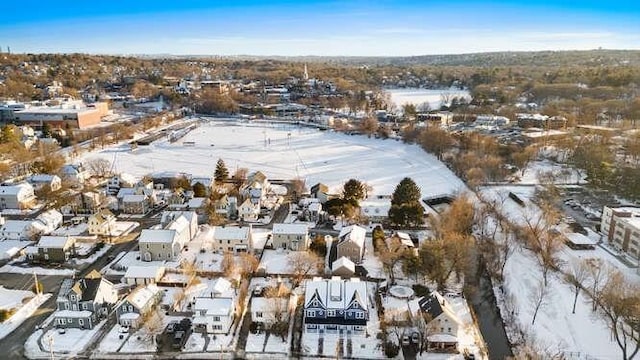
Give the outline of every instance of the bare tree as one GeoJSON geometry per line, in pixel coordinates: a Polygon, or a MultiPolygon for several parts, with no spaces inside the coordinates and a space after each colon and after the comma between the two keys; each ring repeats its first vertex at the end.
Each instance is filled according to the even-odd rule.
{"type": "Polygon", "coordinates": [[[101,158],[96,158],[90,160],[86,162],[87,169],[93,174],[99,177],[103,178],[111,175],[111,161],[101,158]]]}
{"type": "Polygon", "coordinates": [[[548,287],[544,281],[540,281],[534,290],[534,291],[531,295],[531,300],[534,306],[534,311],[532,319],[531,325],[534,325],[538,313],[541,308],[546,305],[546,303],[548,292],[548,287]]]}
{"type": "Polygon", "coordinates": [[[565,282],[571,286],[574,292],[574,298],[572,310],[572,313],[576,314],[575,313],[577,301],[580,291],[583,287],[583,284],[589,276],[589,271],[588,264],[584,261],[574,259],[570,264],[564,277],[565,282]]]}
{"type": "Polygon", "coordinates": [[[541,269],[545,286],[547,285],[549,271],[559,267],[559,259],[557,255],[563,244],[560,237],[562,235],[556,231],[552,231],[552,226],[556,223],[559,216],[557,212],[549,205],[542,204],[540,215],[534,211],[529,211],[524,217],[525,224],[520,228],[520,234],[524,241],[525,247],[535,253],[537,262],[541,269]]]}
{"type": "Polygon", "coordinates": [[[306,276],[320,272],[325,262],[317,254],[310,252],[294,252],[289,256],[288,263],[289,267],[293,274],[294,287],[298,286],[306,276]]]}
{"type": "Polygon", "coordinates": [[[605,261],[600,258],[591,258],[584,261],[587,267],[589,288],[588,287],[589,294],[592,300],[592,311],[596,311],[598,306],[599,300],[601,298],[603,289],[608,282],[614,271],[605,261]]]}
{"type": "Polygon", "coordinates": [[[386,272],[391,284],[395,284],[396,274],[398,268],[402,261],[412,255],[410,250],[401,242],[399,237],[393,236],[386,241],[383,239],[378,239],[378,243],[376,247],[379,250],[377,255],[383,266],[383,270],[386,272]]]}
{"type": "Polygon", "coordinates": [[[603,289],[602,296],[598,299],[599,307],[599,311],[604,317],[616,341],[622,352],[622,360],[633,359],[638,353],[640,349],[640,286],[631,283],[619,272],[615,272],[609,279],[603,289]]]}
{"type": "Polygon", "coordinates": [[[163,329],[162,313],[161,315],[160,308],[156,306],[155,309],[146,314],[147,315],[143,318],[144,322],[144,327],[148,335],[147,340],[153,344],[156,344],[156,337],[160,334],[163,329]]]}
{"type": "Polygon", "coordinates": [[[223,258],[221,264],[221,269],[224,274],[225,277],[229,278],[233,275],[235,268],[235,260],[232,252],[228,251],[224,251],[223,258]]]}
{"type": "Polygon", "coordinates": [[[360,129],[369,137],[376,132],[379,126],[378,120],[374,117],[370,116],[365,119],[364,119],[360,125],[360,129]]]}
{"type": "Polygon", "coordinates": [[[255,272],[258,267],[259,261],[253,254],[247,253],[243,253],[239,255],[238,264],[238,269],[239,275],[243,278],[248,278],[255,272]]]}

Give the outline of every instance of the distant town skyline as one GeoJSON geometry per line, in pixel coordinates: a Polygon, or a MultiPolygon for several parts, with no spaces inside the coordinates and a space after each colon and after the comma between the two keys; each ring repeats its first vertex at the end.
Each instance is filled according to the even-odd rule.
{"type": "Polygon", "coordinates": [[[588,0],[576,2],[566,0],[556,1],[468,1],[454,0],[445,2],[388,0],[384,1],[294,1],[290,0],[216,1],[139,1],[82,2],[65,5],[29,0],[4,4],[5,19],[0,25],[0,46],[3,52],[9,47],[13,53],[60,53],[135,54],[298,56],[310,55],[327,56],[401,56],[506,51],[617,49],[640,49],[640,3],[628,1],[605,2],[588,0]]]}

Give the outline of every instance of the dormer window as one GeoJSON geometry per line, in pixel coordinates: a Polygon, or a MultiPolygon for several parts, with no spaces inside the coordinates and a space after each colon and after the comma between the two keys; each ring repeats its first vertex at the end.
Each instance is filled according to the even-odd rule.
{"type": "Polygon", "coordinates": [[[76,296],[75,295],[71,295],[70,297],[71,301],[75,301],[76,300],[76,296]]]}

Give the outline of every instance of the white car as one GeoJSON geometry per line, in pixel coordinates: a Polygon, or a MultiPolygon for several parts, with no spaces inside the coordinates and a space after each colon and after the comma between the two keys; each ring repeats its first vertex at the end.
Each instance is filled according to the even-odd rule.
{"type": "Polygon", "coordinates": [[[129,327],[127,326],[120,326],[119,331],[121,333],[128,333],[129,331],[129,327]]]}

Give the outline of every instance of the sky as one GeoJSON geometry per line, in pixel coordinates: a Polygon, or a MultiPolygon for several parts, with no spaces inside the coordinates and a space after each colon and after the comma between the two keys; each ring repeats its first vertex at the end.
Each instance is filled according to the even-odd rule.
{"type": "Polygon", "coordinates": [[[603,1],[581,0],[539,1],[476,1],[450,0],[446,1],[370,0],[248,0],[185,0],[71,1],[63,2],[25,0],[3,3],[3,19],[0,23],[0,49],[24,53],[166,54],[186,55],[379,56],[400,56],[505,51],[614,49],[640,49],[640,1],[603,1]]]}

